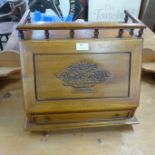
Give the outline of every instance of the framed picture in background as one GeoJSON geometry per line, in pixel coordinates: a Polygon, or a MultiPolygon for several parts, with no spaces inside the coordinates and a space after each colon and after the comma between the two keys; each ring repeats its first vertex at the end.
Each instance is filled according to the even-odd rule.
{"type": "Polygon", "coordinates": [[[88,5],[88,21],[92,22],[93,21],[112,21],[110,22],[119,21],[123,21],[124,19],[124,11],[125,9],[129,11],[129,12],[137,17],[139,16],[141,7],[142,0],[108,0],[89,0],[88,5]]]}

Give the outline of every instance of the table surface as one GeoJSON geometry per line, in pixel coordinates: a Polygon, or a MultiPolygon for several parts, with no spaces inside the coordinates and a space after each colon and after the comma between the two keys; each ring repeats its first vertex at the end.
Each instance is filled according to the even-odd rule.
{"type": "Polygon", "coordinates": [[[92,129],[66,130],[67,131],[52,132],[48,134],[42,134],[30,133],[24,130],[24,112],[22,92],[21,83],[20,81],[7,80],[3,80],[0,84],[1,91],[0,92],[0,154],[3,155],[60,155],[64,154],[69,155],[104,155],[102,154],[111,155],[155,155],[155,126],[154,122],[155,114],[155,79],[151,79],[153,78],[147,74],[143,78],[142,82],[140,102],[140,106],[137,111],[135,116],[139,119],[140,124],[132,126],[114,127],[108,127],[92,129]]]}

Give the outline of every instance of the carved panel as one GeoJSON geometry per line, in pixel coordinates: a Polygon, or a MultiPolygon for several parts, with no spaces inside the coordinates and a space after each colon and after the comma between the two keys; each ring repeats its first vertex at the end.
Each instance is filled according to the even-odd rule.
{"type": "Polygon", "coordinates": [[[100,69],[97,64],[90,63],[86,60],[83,60],[79,62],[71,65],[69,66],[63,71],[57,74],[56,73],[56,77],[62,80],[64,86],[69,86],[73,87],[76,92],[95,92],[94,87],[97,83],[98,84],[102,83],[108,80],[111,76],[110,72],[106,70],[100,69]]]}

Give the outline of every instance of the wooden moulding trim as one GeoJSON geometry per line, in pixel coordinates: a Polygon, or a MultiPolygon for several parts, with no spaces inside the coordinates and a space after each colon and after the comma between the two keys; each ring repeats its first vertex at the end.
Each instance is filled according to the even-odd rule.
{"type": "Polygon", "coordinates": [[[28,120],[27,119],[26,129],[32,132],[41,132],[46,131],[45,133],[50,131],[54,131],[70,129],[87,128],[101,127],[112,126],[119,126],[124,125],[137,124],[139,123],[137,119],[134,117],[130,118],[129,118],[114,120],[105,120],[99,121],[83,122],[70,123],[58,124],[52,124],[42,125],[28,122],[30,121],[28,120]]]}
{"type": "Polygon", "coordinates": [[[65,113],[63,114],[68,113],[81,113],[96,112],[111,111],[118,110],[116,111],[127,110],[133,110],[137,108],[137,105],[135,104],[129,104],[131,103],[127,104],[125,103],[124,105],[118,104],[117,105],[113,104],[108,104],[111,106],[107,108],[107,106],[103,108],[104,107],[100,108],[95,108],[97,109],[92,108],[88,109],[86,108],[80,109],[76,109],[76,107],[74,111],[72,107],[70,107],[66,108],[65,106],[65,110],[63,110],[57,107],[52,106],[47,108],[41,105],[35,104],[32,105],[28,107],[26,111],[28,111],[27,115],[28,114],[29,115],[36,114],[34,115],[39,114],[55,114],[62,113],[60,114],[65,113]],[[42,109],[42,112],[40,112],[40,109],[42,109]],[[55,109],[53,110],[51,112],[51,109],[55,109]]]}
{"type": "Polygon", "coordinates": [[[22,24],[17,26],[17,30],[24,30],[22,31],[27,30],[68,30],[73,29],[71,30],[75,29],[73,30],[80,29],[137,29],[135,28],[140,29],[144,29],[145,27],[146,26],[138,23],[111,23],[95,22],[80,23],[70,22],[71,23],[62,22],[60,23],[54,23],[38,24],[40,25],[36,24],[22,24]]]}

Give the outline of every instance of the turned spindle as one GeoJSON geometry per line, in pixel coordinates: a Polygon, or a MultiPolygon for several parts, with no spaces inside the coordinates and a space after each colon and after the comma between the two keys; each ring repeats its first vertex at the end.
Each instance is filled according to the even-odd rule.
{"type": "Polygon", "coordinates": [[[71,30],[70,31],[70,38],[74,38],[75,33],[73,29],[71,30]]]}
{"type": "Polygon", "coordinates": [[[133,36],[134,34],[134,29],[130,29],[130,35],[133,36]]]}
{"type": "Polygon", "coordinates": [[[49,39],[49,31],[47,30],[45,30],[45,35],[46,39],[49,39]]]}
{"type": "Polygon", "coordinates": [[[143,29],[140,29],[138,35],[139,38],[142,37],[143,33],[143,29]]]}
{"type": "Polygon", "coordinates": [[[123,36],[124,30],[125,29],[120,29],[118,35],[119,39],[120,38],[123,36]]]}
{"type": "Polygon", "coordinates": [[[19,32],[19,37],[22,39],[24,39],[24,33],[21,29],[19,32]]]}
{"type": "Polygon", "coordinates": [[[98,38],[99,36],[99,29],[95,29],[94,32],[94,38],[98,38]]]}

